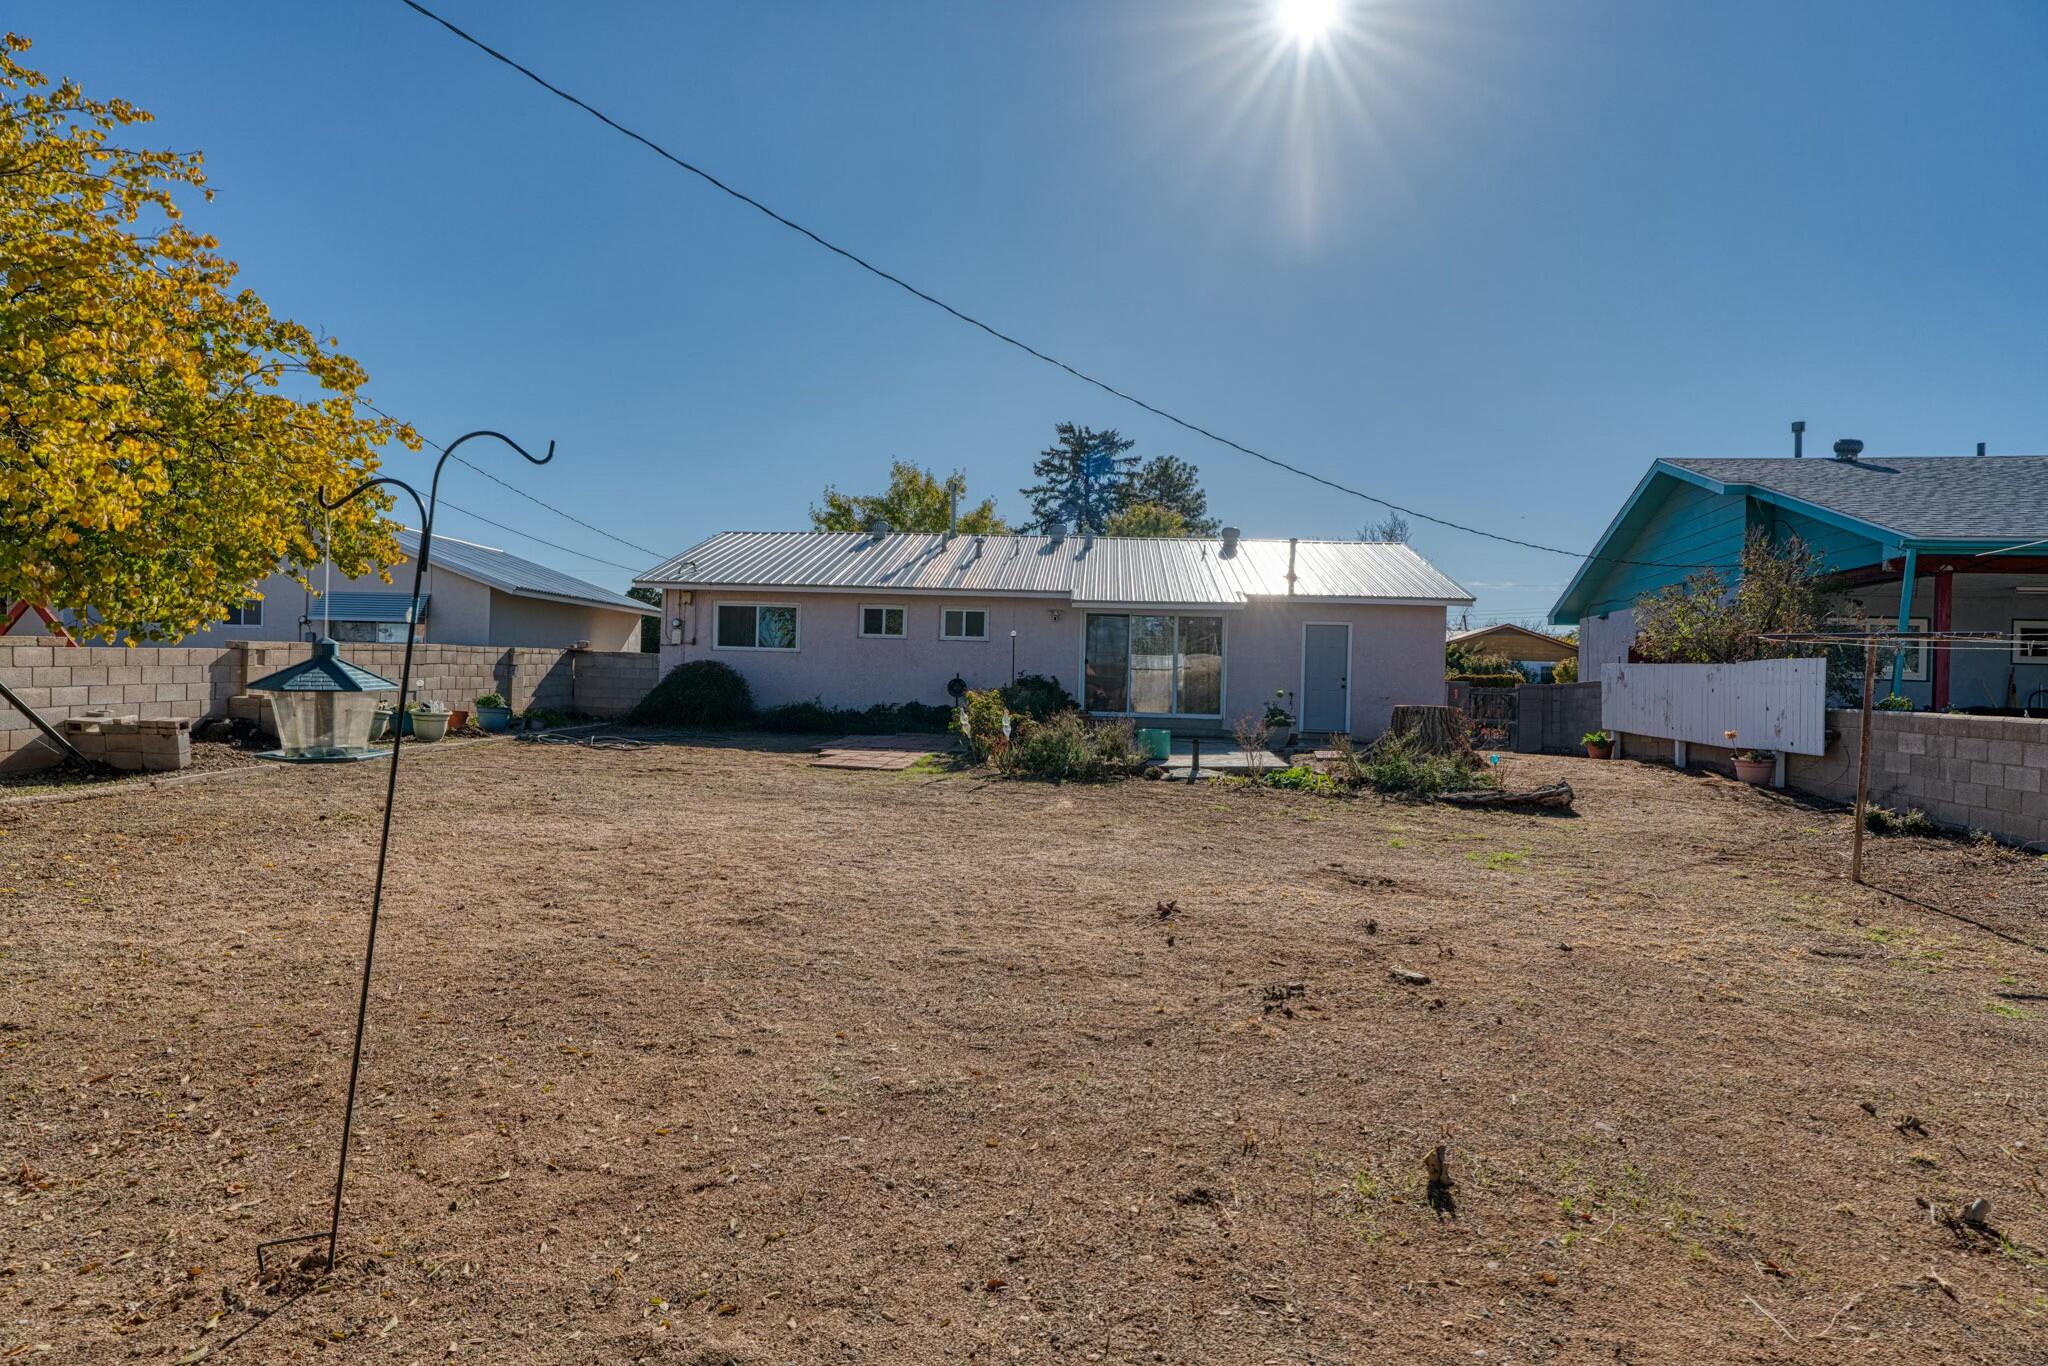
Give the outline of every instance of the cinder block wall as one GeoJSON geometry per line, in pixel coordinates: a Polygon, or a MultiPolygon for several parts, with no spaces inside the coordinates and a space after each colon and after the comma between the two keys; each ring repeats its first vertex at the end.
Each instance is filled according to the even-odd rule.
{"type": "Polygon", "coordinates": [[[1517,719],[1516,740],[1518,752],[1582,753],[1582,736],[1600,728],[1600,684],[1594,681],[1559,685],[1525,685],[1517,690],[1517,719]]]}
{"type": "MultiPolygon", "coordinates": [[[[1948,826],[1986,831],[2017,844],[2048,839],[2048,721],[1880,711],[1873,714],[1869,794],[1872,803],[1900,810],[1916,808],[1948,826]]],[[[1787,755],[1787,785],[1793,789],[1847,803],[1854,801],[1860,750],[1860,712],[1833,709],[1828,713],[1829,745],[1823,756],[1787,755]]],[[[1627,759],[1669,763],[1673,750],[1670,741],[1630,735],[1623,742],[1627,759]]],[[[1732,773],[1731,749],[1695,744],[1688,746],[1688,764],[1732,773]]]]}
{"type": "MultiPolygon", "coordinates": [[[[176,717],[194,720],[223,714],[248,682],[308,657],[309,645],[289,642],[243,642],[211,647],[66,647],[45,637],[30,637],[18,644],[0,638],[0,678],[53,727],[69,717],[99,710],[147,718],[176,717]]],[[[415,648],[414,697],[456,708],[471,708],[477,695],[499,692],[516,711],[537,707],[623,717],[658,680],[658,655],[650,654],[423,644],[415,648]]],[[[60,757],[24,716],[0,702],[0,769],[44,767],[60,757]]],[[[343,645],[343,655],[352,662],[397,681],[402,661],[403,645],[343,645]]]]}

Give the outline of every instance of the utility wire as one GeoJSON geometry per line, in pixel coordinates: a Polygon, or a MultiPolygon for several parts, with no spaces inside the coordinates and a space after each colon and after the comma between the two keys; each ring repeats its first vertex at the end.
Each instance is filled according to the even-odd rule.
{"type": "MultiPolygon", "coordinates": [[[[666,558],[663,553],[638,544],[603,529],[540,499],[482,467],[457,454],[452,458],[458,463],[525,499],[550,512],[595,533],[660,560],[666,558]]],[[[393,421],[402,421],[367,400],[358,397],[354,400],[371,411],[393,421]]],[[[422,441],[437,450],[446,451],[441,444],[420,433],[422,441]]],[[[607,564],[612,562],[585,555],[584,558],[607,564]]],[[[630,569],[637,573],[631,566],[615,566],[630,569]]],[[[528,539],[540,540],[537,536],[528,539]]],[[[569,551],[574,555],[581,552],[569,551]]]]}
{"type": "Polygon", "coordinates": [[[439,506],[444,507],[500,530],[579,558],[637,575],[644,566],[625,565],[581,552],[496,521],[454,504],[444,497],[439,502],[439,506]]]}
{"type": "Polygon", "coordinates": [[[1192,433],[1330,489],[1422,521],[1498,542],[1580,560],[1631,566],[1689,570],[1724,567],[1704,564],[1682,564],[1590,555],[1481,529],[1388,501],[1259,451],[1149,402],[1088,373],[948,303],[802,225],[618,121],[481,40],[415,0],[400,0],[404,5],[568,103],[716,189],[854,265],[997,340],[1098,389],[1192,433]]]}

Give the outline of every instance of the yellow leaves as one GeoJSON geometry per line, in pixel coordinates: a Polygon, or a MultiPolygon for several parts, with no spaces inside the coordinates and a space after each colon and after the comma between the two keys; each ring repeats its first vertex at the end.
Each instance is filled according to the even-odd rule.
{"type": "MultiPolygon", "coordinates": [[[[26,598],[88,615],[87,636],[163,638],[215,619],[282,563],[297,570],[316,560],[325,524],[315,503],[320,490],[347,488],[376,470],[379,448],[392,439],[417,450],[416,433],[358,407],[363,368],[308,329],[274,315],[253,291],[231,291],[236,271],[211,237],[178,224],[177,188],[204,186],[198,155],[119,146],[110,135],[149,116],[120,100],[94,101],[69,81],[42,95],[49,82],[14,59],[30,45],[11,33],[0,46],[0,152],[11,170],[0,182],[0,503],[0,542],[18,551],[0,559],[0,598],[26,598]]],[[[399,553],[382,514],[390,501],[368,498],[333,516],[333,559],[346,574],[393,562],[399,553]]]]}

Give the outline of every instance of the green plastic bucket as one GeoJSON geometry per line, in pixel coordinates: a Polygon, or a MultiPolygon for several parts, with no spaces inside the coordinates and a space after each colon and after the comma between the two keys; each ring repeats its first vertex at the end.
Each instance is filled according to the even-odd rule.
{"type": "Polygon", "coordinates": [[[1153,728],[1138,729],[1135,738],[1137,750],[1142,757],[1153,760],[1165,760],[1170,756],[1171,736],[1169,730],[1153,728]]]}

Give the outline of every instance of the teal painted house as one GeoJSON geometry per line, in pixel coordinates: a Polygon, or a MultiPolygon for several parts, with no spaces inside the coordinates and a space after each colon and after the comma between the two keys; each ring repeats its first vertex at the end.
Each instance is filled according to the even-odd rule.
{"type": "Polygon", "coordinates": [[[1582,678],[1597,679],[1607,663],[1625,661],[1634,636],[1633,609],[1638,598],[1684,579],[1697,566],[1720,566],[1733,582],[1745,537],[1758,528],[1782,541],[1797,535],[1824,558],[1852,618],[1889,627],[1990,632],[2021,638],[2007,647],[1959,646],[1900,652],[1892,686],[1922,708],[1994,711],[2048,707],[2048,456],[1865,458],[1860,456],[1810,459],[1661,459],[1652,464],[1552,609],[1551,622],[1580,628],[1582,678]]]}

